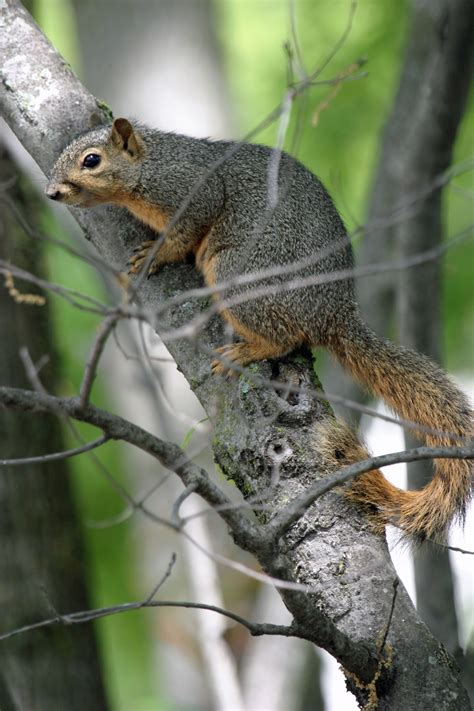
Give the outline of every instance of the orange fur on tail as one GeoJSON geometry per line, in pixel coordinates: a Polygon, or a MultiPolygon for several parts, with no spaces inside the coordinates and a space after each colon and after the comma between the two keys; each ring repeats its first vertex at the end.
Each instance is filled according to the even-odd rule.
{"type": "MultiPolygon", "coordinates": [[[[472,414],[466,398],[441,369],[425,356],[378,337],[362,321],[355,321],[351,331],[339,337],[337,343],[332,343],[330,348],[344,367],[362,384],[384,400],[388,406],[402,418],[437,431],[436,435],[417,432],[429,446],[453,446],[466,443],[473,431],[472,414]]],[[[450,522],[456,517],[463,518],[471,495],[472,461],[458,459],[437,459],[435,463],[435,472],[432,481],[419,491],[403,491],[390,484],[378,470],[360,476],[346,492],[351,498],[376,509],[375,516],[380,528],[388,522],[400,527],[405,534],[419,540],[445,540],[450,522]]],[[[327,457],[331,447],[343,452],[346,464],[369,457],[367,451],[347,426],[333,423],[319,434],[321,440],[315,445],[327,457]]]]}

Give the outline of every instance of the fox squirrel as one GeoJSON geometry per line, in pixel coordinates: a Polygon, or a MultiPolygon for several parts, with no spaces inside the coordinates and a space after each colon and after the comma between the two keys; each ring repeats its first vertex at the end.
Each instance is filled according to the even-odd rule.
{"type": "MultiPolygon", "coordinates": [[[[377,336],[361,319],[350,274],[353,263],[352,249],[341,219],[322,183],[300,163],[283,152],[279,158],[277,179],[272,181],[275,153],[265,146],[198,139],[157,131],[118,117],[111,126],[103,126],[79,136],[67,146],[55,164],[46,192],[49,198],[73,205],[88,207],[108,202],[123,207],[159,234],[166,230],[177,210],[186,204],[153,258],[148,271],[152,275],[164,264],[181,261],[192,253],[208,287],[232,279],[221,314],[243,340],[220,348],[221,357],[212,363],[214,373],[225,373],[225,360],[244,366],[256,360],[280,357],[302,345],[325,346],[356,379],[368,387],[402,417],[442,433],[423,435],[429,446],[453,445],[452,434],[464,440],[472,434],[471,412],[466,398],[439,367],[426,357],[377,336]],[[345,271],[343,278],[331,279],[331,273],[345,271]],[[238,275],[256,275],[239,281],[238,275]]],[[[471,463],[465,460],[437,459],[435,477],[420,491],[403,491],[391,485],[377,469],[358,478],[347,491],[351,498],[375,509],[379,527],[391,522],[416,539],[443,539],[453,516],[462,517],[471,494],[471,463]]],[[[333,421],[318,432],[316,445],[330,466],[341,467],[340,450],[346,462],[365,458],[367,453],[350,429],[333,421]]],[[[146,241],[130,259],[132,273],[138,272],[156,243],[146,241]]]]}

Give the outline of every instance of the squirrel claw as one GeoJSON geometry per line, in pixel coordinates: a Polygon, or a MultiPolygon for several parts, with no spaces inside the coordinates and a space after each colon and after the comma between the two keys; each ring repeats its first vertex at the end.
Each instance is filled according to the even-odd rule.
{"type": "Polygon", "coordinates": [[[153,246],[156,242],[153,240],[148,240],[143,242],[132,250],[134,253],[147,252],[148,252],[149,248],[153,246]]]}
{"type": "Polygon", "coordinates": [[[220,354],[223,358],[216,358],[211,363],[212,375],[220,375],[229,378],[237,377],[241,374],[237,370],[232,368],[232,363],[234,359],[232,356],[232,352],[235,347],[235,344],[227,344],[214,350],[215,354],[220,354]]]}
{"type": "Polygon", "coordinates": [[[225,364],[221,361],[216,359],[211,362],[211,370],[213,375],[220,375],[229,378],[234,377],[239,374],[229,366],[225,364]]]}
{"type": "Polygon", "coordinates": [[[129,264],[131,264],[131,267],[136,270],[134,271],[139,271],[144,261],[144,258],[137,258],[129,260],[129,264]]]}
{"type": "MultiPolygon", "coordinates": [[[[155,240],[148,240],[133,249],[133,253],[129,258],[127,263],[131,265],[128,273],[134,274],[138,273],[149,256],[152,249],[155,244],[155,240]]],[[[149,267],[147,277],[148,278],[157,272],[158,268],[154,259],[149,267]]]]}

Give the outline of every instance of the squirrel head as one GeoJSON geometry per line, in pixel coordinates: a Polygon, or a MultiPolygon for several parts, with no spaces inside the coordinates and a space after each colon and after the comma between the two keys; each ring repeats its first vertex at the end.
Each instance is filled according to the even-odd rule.
{"type": "Polygon", "coordinates": [[[117,118],[111,126],[105,126],[82,135],[71,142],[64,150],[54,165],[45,193],[50,199],[76,206],[89,207],[103,203],[120,203],[122,195],[129,195],[137,185],[140,172],[140,165],[145,149],[143,140],[127,119],[117,118]]]}

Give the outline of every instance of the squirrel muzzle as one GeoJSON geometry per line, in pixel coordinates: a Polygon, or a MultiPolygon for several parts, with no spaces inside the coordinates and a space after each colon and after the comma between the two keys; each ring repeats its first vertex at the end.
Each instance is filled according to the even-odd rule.
{"type": "Polygon", "coordinates": [[[45,189],[45,194],[49,199],[66,204],[82,207],[90,207],[102,202],[90,192],[70,182],[57,182],[51,179],[45,189]]]}

